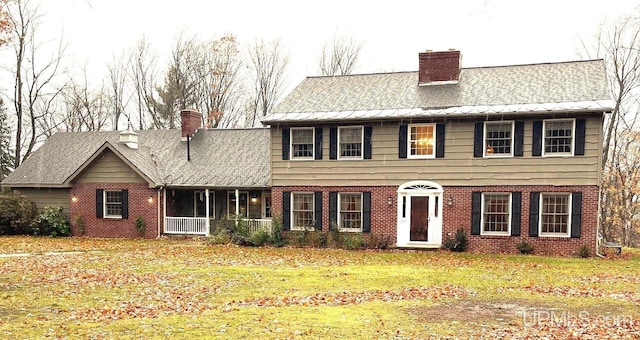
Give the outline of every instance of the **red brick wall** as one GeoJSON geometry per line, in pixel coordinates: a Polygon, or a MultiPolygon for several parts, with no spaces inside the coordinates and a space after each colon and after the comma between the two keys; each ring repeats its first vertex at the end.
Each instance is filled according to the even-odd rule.
{"type": "Polygon", "coordinates": [[[76,202],[70,201],[70,219],[73,236],[80,236],[76,223],[77,216],[81,215],[85,224],[85,231],[84,236],[91,237],[120,238],[131,238],[140,237],[135,227],[135,221],[138,216],[142,216],[146,223],[145,238],[154,238],[158,236],[158,204],[162,199],[158,200],[157,189],[148,188],[148,184],[124,183],[76,183],[70,190],[71,195],[77,198],[76,202]],[[96,218],[96,189],[115,190],[128,189],[129,215],[128,219],[96,218]],[[147,201],[152,196],[152,202],[147,201]]]}
{"type": "MultiPolygon", "coordinates": [[[[457,229],[462,227],[466,230],[469,240],[469,251],[487,253],[518,253],[516,245],[524,239],[532,244],[535,254],[547,254],[568,255],[575,254],[584,244],[594,253],[595,249],[598,203],[598,186],[569,186],[565,187],[543,186],[492,186],[490,187],[445,187],[443,197],[443,240],[454,235],[457,229]],[[581,238],[555,237],[528,237],[529,223],[529,192],[568,192],[581,191],[583,195],[581,238]],[[473,191],[492,192],[522,192],[521,212],[521,237],[501,236],[480,236],[470,235],[471,223],[471,197],[473,191]],[[446,203],[450,197],[452,202],[451,207],[446,203]]],[[[397,214],[397,187],[325,187],[299,186],[295,187],[272,187],[272,208],[275,216],[282,215],[282,191],[305,192],[315,192],[319,191],[323,193],[323,230],[329,230],[329,192],[333,191],[344,192],[371,192],[371,233],[378,235],[389,235],[395,240],[396,236],[397,214]],[[388,198],[392,198],[392,205],[388,204],[388,198]]]]}
{"type": "Polygon", "coordinates": [[[460,67],[460,51],[454,50],[448,51],[438,51],[434,52],[430,51],[419,53],[419,84],[423,84],[431,82],[442,81],[450,81],[459,79],[460,67]]]}

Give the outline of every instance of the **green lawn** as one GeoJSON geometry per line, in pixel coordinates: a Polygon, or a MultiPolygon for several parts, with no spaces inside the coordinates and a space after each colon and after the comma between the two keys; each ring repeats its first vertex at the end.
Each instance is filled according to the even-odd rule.
{"type": "Polygon", "coordinates": [[[640,338],[640,251],[625,249],[622,258],[609,259],[591,258],[587,259],[531,256],[459,254],[440,251],[348,251],[331,249],[247,248],[232,246],[208,246],[197,240],[112,240],[77,238],[60,239],[21,237],[1,237],[0,254],[32,254],[28,256],[0,256],[0,338],[15,339],[50,338],[271,338],[275,339],[310,338],[370,339],[473,338],[640,338]]]}

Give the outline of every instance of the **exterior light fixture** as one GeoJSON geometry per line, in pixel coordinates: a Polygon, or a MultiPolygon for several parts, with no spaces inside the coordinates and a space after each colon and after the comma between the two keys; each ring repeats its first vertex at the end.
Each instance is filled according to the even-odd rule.
{"type": "Polygon", "coordinates": [[[72,193],[72,197],[71,198],[72,202],[74,202],[74,203],[78,201],[78,199],[76,195],[72,193]]]}
{"type": "Polygon", "coordinates": [[[393,203],[393,197],[388,197],[387,202],[387,203],[390,207],[393,203]]]}
{"type": "Polygon", "coordinates": [[[257,196],[256,194],[252,194],[251,201],[252,203],[256,203],[257,201],[257,196]]]}
{"type": "Polygon", "coordinates": [[[149,196],[147,200],[149,203],[153,203],[153,197],[151,196],[149,196]]]}
{"type": "Polygon", "coordinates": [[[452,195],[449,195],[449,198],[447,200],[447,204],[448,206],[452,206],[453,204],[452,195]]]}

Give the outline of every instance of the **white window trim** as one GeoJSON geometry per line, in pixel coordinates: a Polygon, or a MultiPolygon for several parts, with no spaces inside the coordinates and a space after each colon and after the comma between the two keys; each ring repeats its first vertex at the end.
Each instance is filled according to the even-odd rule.
{"type": "Polygon", "coordinates": [[[427,123],[425,124],[422,123],[418,124],[409,124],[407,130],[407,159],[436,159],[436,149],[437,133],[436,124],[432,123],[427,123]],[[422,127],[424,126],[428,126],[432,127],[433,131],[433,151],[431,155],[411,155],[411,131],[412,127],[422,127]]]}
{"type": "MultiPolygon", "coordinates": [[[[235,197],[235,191],[227,191],[226,205],[227,207],[227,218],[230,218],[231,216],[235,216],[235,204],[233,207],[233,211],[230,211],[229,203],[230,204],[229,194],[233,194],[235,197]]],[[[246,203],[247,203],[245,208],[248,216],[249,208],[249,199],[250,199],[248,191],[239,191],[238,194],[238,199],[244,194],[248,195],[247,196],[246,203]]],[[[246,215],[245,218],[247,217],[246,215]]]]}
{"type": "Polygon", "coordinates": [[[295,231],[305,231],[303,230],[312,231],[316,229],[313,225],[306,228],[300,227],[294,225],[295,218],[294,217],[294,205],[295,207],[294,195],[299,194],[310,194],[312,197],[312,201],[311,206],[312,204],[311,212],[312,210],[313,216],[312,223],[315,223],[316,219],[315,212],[315,196],[314,192],[291,192],[290,197],[290,207],[291,205],[290,214],[290,219],[291,223],[290,230],[295,231]]]}
{"type": "Polygon", "coordinates": [[[337,147],[338,160],[362,160],[364,155],[364,126],[340,126],[339,128],[338,126],[337,147]],[[361,132],[361,138],[360,142],[361,146],[361,155],[359,156],[341,156],[341,151],[340,147],[341,143],[341,130],[347,128],[360,128],[361,132]]]}
{"type": "Polygon", "coordinates": [[[542,157],[561,157],[574,156],[575,150],[575,145],[576,123],[576,118],[562,118],[560,119],[549,119],[543,120],[542,139],[542,157]],[[557,152],[549,153],[546,152],[546,132],[547,122],[557,122],[560,121],[572,121],[572,133],[570,145],[571,145],[571,153],[562,152],[564,153],[557,152]]]}
{"type": "Polygon", "coordinates": [[[568,238],[571,236],[572,210],[572,194],[565,192],[545,192],[540,194],[539,206],[538,227],[538,233],[539,237],[555,237],[568,238]],[[568,205],[567,232],[565,233],[554,233],[542,232],[542,226],[543,222],[542,218],[544,198],[545,195],[564,195],[568,197],[567,204],[568,205]]]}
{"type": "Polygon", "coordinates": [[[107,193],[109,192],[111,193],[116,192],[120,193],[121,197],[120,195],[121,213],[124,206],[124,205],[122,201],[123,196],[122,190],[103,190],[103,218],[108,219],[123,219],[122,214],[118,215],[108,215],[107,202],[107,193]]]}
{"type": "Polygon", "coordinates": [[[290,160],[314,160],[315,158],[315,142],[316,138],[315,133],[315,128],[311,127],[297,127],[295,128],[290,128],[290,143],[289,147],[290,153],[290,160]],[[293,131],[295,131],[296,130],[311,130],[313,138],[312,139],[312,146],[311,151],[312,155],[308,157],[295,157],[294,155],[293,140],[293,131]]]}
{"type": "MultiPolygon", "coordinates": [[[[270,198],[272,197],[271,192],[264,192],[264,190],[261,194],[261,215],[263,219],[271,219],[272,217],[266,217],[266,199],[267,197],[270,198]]],[[[273,212],[272,211],[272,215],[273,217],[273,212]]]]}
{"type": "Polygon", "coordinates": [[[512,208],[512,193],[508,192],[483,192],[481,202],[481,226],[480,230],[482,235],[493,236],[510,236],[511,234],[512,208]],[[486,231],[484,230],[485,224],[485,195],[508,195],[508,227],[506,232],[486,231]]]}
{"type": "Polygon", "coordinates": [[[506,158],[513,157],[514,151],[514,144],[515,122],[513,121],[484,121],[483,138],[483,154],[485,158],[506,158]],[[506,123],[511,123],[511,145],[509,154],[487,154],[487,146],[488,144],[486,140],[487,136],[487,125],[503,124],[506,123]]]}
{"type": "Polygon", "coordinates": [[[341,195],[344,194],[359,194],[360,196],[360,218],[361,224],[360,228],[343,228],[340,224],[339,227],[339,231],[342,232],[362,232],[364,220],[363,222],[363,193],[361,192],[339,192],[337,196],[338,196],[337,203],[337,222],[339,223],[342,221],[341,216],[341,195]]]}

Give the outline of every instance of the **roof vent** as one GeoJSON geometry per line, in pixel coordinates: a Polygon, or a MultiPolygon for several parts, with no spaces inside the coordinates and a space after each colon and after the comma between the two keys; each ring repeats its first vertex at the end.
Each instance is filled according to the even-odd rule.
{"type": "Polygon", "coordinates": [[[128,129],[119,133],[119,142],[124,144],[128,147],[132,149],[138,149],[138,134],[129,127],[128,129]]]}

